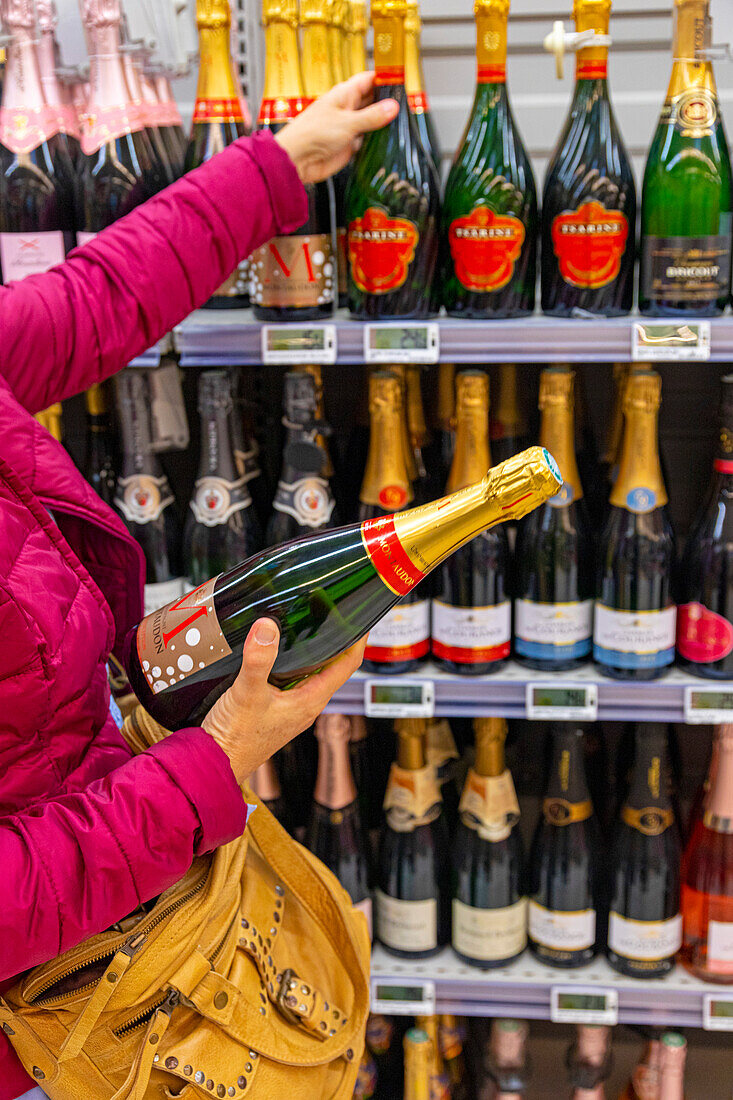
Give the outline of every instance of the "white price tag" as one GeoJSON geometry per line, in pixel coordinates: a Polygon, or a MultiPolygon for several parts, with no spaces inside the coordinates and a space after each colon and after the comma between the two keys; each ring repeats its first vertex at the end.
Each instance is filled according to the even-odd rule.
{"type": "Polygon", "coordinates": [[[703,1028],[706,1030],[733,1031],[733,994],[728,995],[722,994],[705,994],[703,1000],[703,1028]]]}
{"type": "Polygon", "coordinates": [[[435,1015],[436,1005],[435,982],[416,980],[400,984],[373,978],[371,994],[371,1009],[374,1014],[410,1016],[414,1015],[429,1016],[435,1015]]]}
{"type": "Polygon", "coordinates": [[[435,690],[433,681],[409,681],[392,678],[388,679],[370,679],[365,682],[364,689],[365,716],[376,718],[428,718],[434,716],[435,706],[435,690]]]}
{"type": "Polygon", "coordinates": [[[553,986],[551,990],[551,1021],[557,1023],[588,1024],[616,1026],[618,1020],[618,992],[614,989],[600,989],[592,987],[571,987],[553,986]]]}
{"type": "Polygon", "coordinates": [[[366,363],[437,363],[440,355],[440,336],[438,323],[409,323],[367,324],[364,331],[364,354],[366,363]]]}
{"type": "Polygon", "coordinates": [[[526,706],[527,718],[531,720],[589,721],[597,721],[598,709],[598,689],[596,684],[562,683],[553,680],[528,683],[526,687],[526,706]]]}
{"type": "Polygon", "coordinates": [[[709,321],[635,321],[632,326],[632,359],[644,361],[709,360],[711,353],[711,327],[709,321]]]}
{"type": "Polygon", "coordinates": [[[332,364],[336,362],[337,346],[336,326],[332,324],[316,325],[264,325],[261,332],[263,362],[267,365],[280,365],[309,363],[332,364]]]}
{"type": "Polygon", "coordinates": [[[689,724],[717,724],[733,722],[733,687],[727,690],[720,687],[686,686],[684,697],[684,710],[685,722],[689,724]]]}

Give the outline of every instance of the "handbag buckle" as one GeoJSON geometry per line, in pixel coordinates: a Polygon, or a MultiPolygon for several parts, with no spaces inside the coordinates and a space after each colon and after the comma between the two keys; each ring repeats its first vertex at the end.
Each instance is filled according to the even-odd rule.
{"type": "Polygon", "coordinates": [[[295,993],[299,980],[297,973],[289,968],[283,971],[279,989],[276,998],[276,1005],[282,1016],[293,1025],[299,1025],[303,1022],[301,1016],[294,1010],[298,1003],[298,998],[295,993]]]}

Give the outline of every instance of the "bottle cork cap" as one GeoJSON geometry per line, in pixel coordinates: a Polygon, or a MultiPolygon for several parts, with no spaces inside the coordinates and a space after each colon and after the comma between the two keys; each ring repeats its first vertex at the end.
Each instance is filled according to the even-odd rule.
{"type": "Polygon", "coordinates": [[[229,26],[231,22],[231,14],[229,0],[196,0],[196,20],[198,28],[216,28],[229,26]]]}
{"type": "Polygon", "coordinates": [[[504,17],[508,16],[510,5],[510,0],[475,0],[473,11],[475,16],[484,16],[492,14],[496,14],[504,17]]]}
{"type": "Polygon", "coordinates": [[[633,372],[629,377],[624,396],[624,412],[634,409],[647,412],[652,412],[659,409],[661,402],[661,377],[656,371],[647,371],[633,372]]]}
{"type": "Polygon", "coordinates": [[[475,740],[499,740],[504,741],[507,736],[508,726],[505,718],[497,717],[476,717],[473,721],[475,740]]]}
{"type": "Polygon", "coordinates": [[[407,10],[405,22],[405,32],[416,35],[420,33],[422,25],[419,7],[418,0],[406,0],[406,4],[407,10]]]}
{"type": "Polygon", "coordinates": [[[54,31],[58,25],[58,12],[55,0],[35,0],[35,8],[38,28],[42,33],[54,31]]]}
{"type": "Polygon", "coordinates": [[[362,34],[366,32],[367,26],[366,3],[362,0],[348,0],[347,8],[348,7],[349,28],[350,32],[362,34]]]}
{"type": "Polygon", "coordinates": [[[406,0],[372,0],[371,5],[371,15],[372,19],[379,17],[389,17],[391,16],[402,17],[406,16],[407,10],[407,4],[406,0]]]}
{"type": "Polygon", "coordinates": [[[331,20],[329,12],[329,5],[328,0],[300,0],[300,21],[301,25],[306,25],[316,23],[329,23],[331,20]]]}
{"type": "Polygon", "coordinates": [[[559,405],[566,406],[572,403],[574,394],[575,372],[569,368],[561,367],[553,367],[542,370],[540,378],[539,405],[540,411],[551,405],[559,405]]]}
{"type": "Polygon", "coordinates": [[[315,735],[318,740],[333,742],[350,740],[351,726],[349,719],[345,715],[335,714],[321,714],[317,720],[315,726],[315,735]]]}
{"type": "Polygon", "coordinates": [[[199,379],[198,392],[198,410],[203,415],[220,410],[231,412],[233,408],[232,387],[231,377],[226,370],[203,371],[199,379]]]}
{"type": "Polygon", "coordinates": [[[403,399],[403,386],[394,373],[383,371],[375,371],[370,375],[369,384],[369,401],[370,411],[376,411],[378,408],[388,406],[402,409],[403,399]]]}
{"type": "Polygon", "coordinates": [[[82,13],[82,20],[86,25],[99,28],[107,26],[121,25],[121,10],[119,0],[83,0],[82,13]]]}
{"type": "Polygon", "coordinates": [[[298,26],[298,0],[263,0],[262,15],[262,20],[265,26],[278,22],[286,23],[295,28],[298,26]]]}
{"type": "Polygon", "coordinates": [[[477,405],[488,406],[489,398],[489,378],[485,372],[477,370],[459,372],[456,377],[456,400],[457,406],[467,407],[477,405]]]}

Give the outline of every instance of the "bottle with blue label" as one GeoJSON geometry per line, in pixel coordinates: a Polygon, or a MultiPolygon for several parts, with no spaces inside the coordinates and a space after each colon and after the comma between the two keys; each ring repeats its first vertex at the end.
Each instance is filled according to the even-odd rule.
{"type": "Polygon", "coordinates": [[[593,549],[591,531],[576,459],[574,439],[574,371],[563,367],[543,369],[540,381],[541,443],[558,462],[564,483],[560,492],[523,520],[518,529],[516,559],[517,581],[515,604],[515,654],[518,662],[530,668],[552,671],[571,670],[589,660],[592,647],[593,619],[593,549]]]}
{"type": "Polygon", "coordinates": [[[660,465],[657,426],[661,395],[661,377],[653,370],[642,370],[630,375],[624,401],[625,430],[619,472],[610,497],[610,505],[601,540],[597,569],[593,656],[603,674],[619,679],[652,680],[664,675],[675,659],[676,609],[673,590],[674,536],[666,506],[668,500],[660,465]]]}

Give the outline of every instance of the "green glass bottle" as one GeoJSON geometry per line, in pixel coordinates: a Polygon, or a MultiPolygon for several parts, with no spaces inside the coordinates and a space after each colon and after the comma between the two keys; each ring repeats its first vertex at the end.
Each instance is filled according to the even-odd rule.
{"type": "Polygon", "coordinates": [[[408,104],[405,82],[405,32],[406,0],[373,0],[371,12],[375,35],[375,99],[396,99],[400,106],[399,114],[388,125],[366,136],[354,162],[346,196],[349,263],[349,306],[353,316],[369,320],[384,318],[423,318],[430,313],[432,284],[438,250],[439,182],[429,153],[425,151],[408,104]]]}
{"type": "Polygon", "coordinates": [[[710,38],[709,0],[675,0],[675,30],[673,46],[673,67],[667,96],[647,159],[642,194],[641,257],[639,311],[650,316],[707,317],[722,313],[728,301],[731,283],[731,238],[733,203],[730,158],[712,68],[704,53],[710,38]]]}
{"type": "Polygon", "coordinates": [[[513,118],[506,86],[507,21],[510,0],[477,0],[474,6],[477,34],[477,87],[471,115],[447,182],[441,221],[441,262],[443,301],[449,315],[473,318],[501,318],[533,313],[535,303],[537,216],[536,187],[531,165],[513,118]]]}
{"type": "Polygon", "coordinates": [[[441,156],[437,133],[430,109],[425,83],[420,51],[422,24],[418,0],[407,0],[407,14],[405,22],[405,80],[409,107],[417,126],[423,146],[430,155],[439,178],[441,156]]]}

